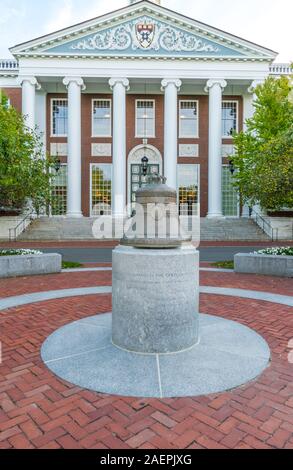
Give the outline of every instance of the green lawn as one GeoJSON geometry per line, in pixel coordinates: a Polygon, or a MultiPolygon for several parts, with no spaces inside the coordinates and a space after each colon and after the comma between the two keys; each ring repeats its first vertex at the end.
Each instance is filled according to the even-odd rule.
{"type": "Polygon", "coordinates": [[[228,269],[234,270],[234,261],[219,261],[221,262],[212,263],[212,266],[219,268],[228,269]]]}

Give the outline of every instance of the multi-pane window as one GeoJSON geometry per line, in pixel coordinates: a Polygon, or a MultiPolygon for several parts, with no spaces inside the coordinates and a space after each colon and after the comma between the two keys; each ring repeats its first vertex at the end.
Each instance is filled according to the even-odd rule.
{"type": "Polygon", "coordinates": [[[136,100],[136,137],[140,137],[144,138],[151,137],[155,137],[155,100],[136,100]]]}
{"type": "Polygon", "coordinates": [[[194,164],[178,164],[177,167],[178,193],[179,211],[180,215],[197,215],[197,205],[199,202],[199,171],[200,165],[194,164]]]}
{"type": "Polygon", "coordinates": [[[53,170],[54,174],[53,175],[52,193],[51,214],[54,216],[58,216],[65,215],[67,211],[67,165],[63,163],[58,171],[53,170]]]}
{"type": "Polygon", "coordinates": [[[238,130],[238,102],[234,101],[223,101],[222,104],[222,135],[224,138],[228,138],[232,137],[233,133],[233,132],[238,130]]]}
{"type": "Polygon", "coordinates": [[[52,132],[51,132],[53,136],[67,136],[68,126],[68,99],[53,99],[51,103],[52,109],[52,116],[51,120],[52,126],[52,132]]]}
{"type": "Polygon", "coordinates": [[[238,211],[239,201],[238,194],[233,184],[232,175],[230,169],[228,165],[222,165],[222,203],[223,215],[227,217],[238,217],[238,211]]]}
{"type": "Polygon", "coordinates": [[[198,138],[198,101],[191,101],[183,100],[179,102],[179,137],[184,138],[198,138]]]}
{"type": "Polygon", "coordinates": [[[100,99],[96,100],[95,98],[92,103],[92,135],[95,137],[111,137],[111,99],[104,100],[100,99]]]}
{"type": "Polygon", "coordinates": [[[112,164],[91,164],[91,216],[111,215],[112,191],[112,164]]]}

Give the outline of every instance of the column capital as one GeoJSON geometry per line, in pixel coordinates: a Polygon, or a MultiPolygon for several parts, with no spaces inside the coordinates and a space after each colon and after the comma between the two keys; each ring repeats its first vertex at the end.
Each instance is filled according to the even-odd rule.
{"type": "Polygon", "coordinates": [[[179,92],[182,84],[182,81],[179,79],[163,79],[161,82],[161,90],[164,91],[164,90],[167,86],[171,84],[175,85],[179,92]]]}
{"type": "Polygon", "coordinates": [[[256,79],[251,82],[251,84],[247,90],[248,93],[253,94],[255,90],[255,89],[258,85],[262,85],[264,83],[264,79],[256,79]]]}
{"type": "Polygon", "coordinates": [[[222,91],[226,88],[227,84],[226,80],[224,79],[209,79],[206,84],[205,91],[205,92],[209,92],[209,91],[213,86],[217,85],[221,87],[222,91]]]}
{"type": "Polygon", "coordinates": [[[28,82],[29,84],[33,86],[38,90],[42,89],[41,88],[41,86],[38,82],[36,78],[37,77],[31,76],[19,76],[17,79],[17,84],[21,86],[22,86],[24,82],[28,82]]]}
{"type": "Polygon", "coordinates": [[[69,84],[73,82],[74,83],[80,87],[83,92],[86,88],[84,81],[81,77],[72,76],[68,76],[63,79],[63,83],[68,89],[69,84]]]}
{"type": "Polygon", "coordinates": [[[114,86],[119,83],[123,85],[126,90],[128,91],[130,87],[129,84],[129,80],[127,78],[123,78],[120,77],[116,78],[110,78],[108,83],[112,91],[114,87],[114,86]]]}

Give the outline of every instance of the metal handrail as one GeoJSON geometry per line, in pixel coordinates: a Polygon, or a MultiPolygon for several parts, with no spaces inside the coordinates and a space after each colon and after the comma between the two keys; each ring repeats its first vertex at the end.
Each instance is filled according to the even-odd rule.
{"type": "Polygon", "coordinates": [[[30,211],[29,213],[25,215],[25,216],[16,226],[9,229],[9,239],[10,243],[12,241],[16,242],[17,240],[18,235],[17,234],[17,229],[18,231],[19,227],[22,227],[22,229],[19,234],[24,233],[27,227],[26,222],[29,218],[31,223],[32,219],[33,221],[34,215],[33,211],[30,211]],[[13,237],[12,235],[13,233],[13,237]]]}
{"type": "Polygon", "coordinates": [[[278,241],[279,237],[279,229],[277,228],[272,227],[272,225],[266,220],[254,209],[252,209],[250,215],[251,218],[254,218],[255,222],[263,231],[266,234],[273,240],[271,241],[278,241]],[[268,232],[266,229],[267,226],[268,232]]]}

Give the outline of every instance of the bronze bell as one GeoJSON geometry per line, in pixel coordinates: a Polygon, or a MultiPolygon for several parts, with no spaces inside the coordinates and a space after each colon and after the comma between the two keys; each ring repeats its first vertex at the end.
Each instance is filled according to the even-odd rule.
{"type": "Polygon", "coordinates": [[[191,237],[183,232],[178,215],[177,196],[176,190],[171,188],[166,185],[166,178],[156,174],[148,177],[148,184],[136,191],[136,196],[135,215],[131,220],[132,225],[121,240],[121,244],[138,248],[151,248],[155,249],[172,248],[177,248],[183,244],[191,241],[191,237]]]}

